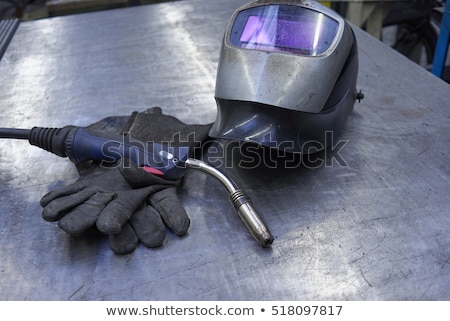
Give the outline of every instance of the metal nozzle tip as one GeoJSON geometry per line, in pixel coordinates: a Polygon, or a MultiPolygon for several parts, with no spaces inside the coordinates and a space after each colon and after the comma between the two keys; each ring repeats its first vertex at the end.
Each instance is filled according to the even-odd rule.
{"type": "Polygon", "coordinates": [[[260,242],[262,246],[266,248],[271,247],[272,243],[273,244],[274,239],[270,234],[270,237],[269,237],[261,242],[260,242]]]}
{"type": "Polygon", "coordinates": [[[247,199],[248,201],[241,204],[237,209],[239,215],[242,220],[254,238],[262,247],[267,248],[272,246],[274,239],[269,230],[252,205],[251,202],[247,199]]]}

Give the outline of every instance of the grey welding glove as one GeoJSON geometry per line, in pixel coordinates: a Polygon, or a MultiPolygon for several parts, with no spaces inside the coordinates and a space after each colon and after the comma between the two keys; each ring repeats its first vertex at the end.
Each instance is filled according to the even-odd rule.
{"type": "MultiPolygon", "coordinates": [[[[111,249],[118,254],[132,252],[140,242],[149,247],[156,247],[162,245],[166,232],[166,226],[177,235],[184,235],[188,230],[190,221],[177,196],[177,188],[182,180],[170,181],[146,172],[129,161],[107,166],[97,163],[81,164],[77,166],[80,176],[76,182],[68,186],[62,187],[48,193],[40,200],[43,207],[43,218],[48,221],[58,221],[58,226],[69,234],[78,235],[93,227],[97,227],[102,233],[109,235],[111,249]]],[[[110,117],[89,127],[107,132],[125,133],[135,140],[168,144],[175,147],[188,146],[193,153],[207,138],[210,125],[186,125],[174,117],[163,114],[160,108],[152,108],[143,113],[133,113],[129,118],[117,117],[110,117]]]]}

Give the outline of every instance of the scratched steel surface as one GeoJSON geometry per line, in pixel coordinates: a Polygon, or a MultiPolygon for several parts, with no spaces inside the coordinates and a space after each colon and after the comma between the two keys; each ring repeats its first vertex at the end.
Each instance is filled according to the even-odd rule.
{"type": "MultiPolygon", "coordinates": [[[[283,168],[268,155],[259,157],[263,162],[254,168],[236,168],[240,154],[221,166],[243,185],[275,237],[272,249],[263,249],[251,238],[231,207],[224,189],[219,183],[201,173],[191,172],[186,177],[180,195],[192,222],[189,234],[181,239],[169,233],[161,249],[148,249],[142,246],[129,255],[117,256],[110,251],[107,239],[97,236],[71,237],[41,218],[40,197],[53,188],[73,182],[78,175],[69,161],[40,150],[23,141],[0,140],[0,300],[450,300],[450,161],[450,86],[357,29],[360,57],[359,87],[366,98],[356,106],[334,151],[317,157],[293,168],[283,168]]],[[[234,9],[247,1],[227,1],[187,0],[21,23],[0,64],[1,127],[87,125],[107,116],[124,115],[156,105],[187,122],[212,122],[216,113],[213,95],[216,66],[223,30],[234,9]]]]}

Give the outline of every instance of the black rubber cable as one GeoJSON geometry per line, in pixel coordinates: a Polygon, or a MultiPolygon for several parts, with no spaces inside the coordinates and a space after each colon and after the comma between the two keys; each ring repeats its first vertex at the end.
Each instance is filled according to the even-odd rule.
{"type": "Polygon", "coordinates": [[[0,128],[0,138],[22,139],[29,139],[29,138],[31,131],[30,129],[25,129],[7,128],[0,128]]]}

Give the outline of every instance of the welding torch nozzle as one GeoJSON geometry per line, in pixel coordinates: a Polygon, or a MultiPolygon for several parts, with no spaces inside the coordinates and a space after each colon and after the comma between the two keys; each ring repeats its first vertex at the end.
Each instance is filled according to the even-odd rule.
{"type": "Polygon", "coordinates": [[[272,244],[274,239],[266,225],[255,209],[250,199],[238,186],[235,182],[217,169],[200,160],[189,158],[186,162],[187,167],[198,170],[218,179],[225,187],[228,191],[230,196],[230,200],[237,212],[239,216],[253,237],[262,247],[270,247],[272,244]]]}

